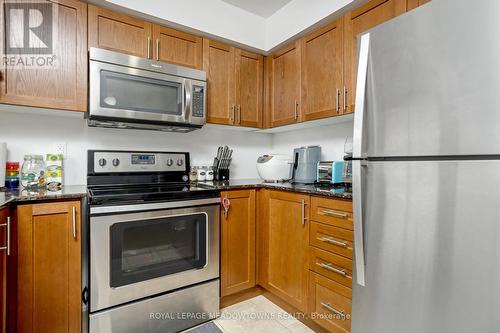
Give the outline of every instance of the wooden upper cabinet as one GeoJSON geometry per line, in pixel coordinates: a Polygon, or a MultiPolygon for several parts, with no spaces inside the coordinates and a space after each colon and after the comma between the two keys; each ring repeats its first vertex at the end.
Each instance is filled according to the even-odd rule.
{"type": "Polygon", "coordinates": [[[263,68],[263,56],[238,49],[219,42],[203,39],[203,68],[207,73],[208,88],[207,109],[207,123],[262,128],[263,68]]]}
{"type": "Polygon", "coordinates": [[[80,201],[71,201],[17,206],[17,274],[18,280],[17,301],[17,332],[25,332],[77,333],[81,331],[81,317],[82,309],[81,292],[81,244],[80,201]]]}
{"type": "Polygon", "coordinates": [[[431,1],[432,0],[407,0],[407,10],[410,10],[420,6],[431,1]]]}
{"type": "Polygon", "coordinates": [[[263,200],[265,204],[262,208],[262,238],[263,252],[260,268],[263,272],[259,272],[259,277],[266,288],[302,312],[307,311],[308,266],[309,210],[310,196],[293,193],[277,191],[265,191],[263,200]]]}
{"type": "Polygon", "coordinates": [[[199,69],[203,67],[202,61],[203,41],[201,37],[199,37],[172,29],[157,25],[153,25],[154,55],[154,59],[164,62],[172,63],[188,67],[199,69]]]}
{"type": "Polygon", "coordinates": [[[301,87],[300,82],[301,76],[300,65],[300,41],[293,44],[275,53],[268,58],[270,62],[268,70],[271,77],[270,90],[270,97],[271,103],[270,107],[269,124],[272,127],[276,127],[295,123],[301,120],[300,115],[301,87]]]}
{"type": "Polygon", "coordinates": [[[145,58],[152,58],[152,24],[148,22],[109,10],[91,5],[88,5],[88,33],[89,47],[93,47],[105,49],[145,58]]]}
{"type": "Polygon", "coordinates": [[[305,37],[301,40],[302,62],[302,106],[301,111],[303,120],[310,120],[328,117],[337,115],[341,113],[343,108],[341,96],[344,88],[343,83],[343,17],[318,30],[305,37]]]}
{"type": "MultiPolygon", "coordinates": [[[[32,66],[5,67],[5,63],[0,64],[0,103],[78,111],[86,111],[87,107],[87,4],[74,0],[59,0],[57,1],[42,1],[46,3],[52,3],[58,16],[52,21],[56,26],[54,31],[56,35],[52,43],[52,53],[48,56],[35,52],[27,57],[38,56],[42,59],[46,59],[49,65],[48,58],[53,59],[53,64],[42,67],[32,66]]],[[[1,1],[1,12],[2,20],[1,33],[3,40],[9,40],[6,35],[6,20],[3,19],[6,3],[12,4],[13,1],[1,1]]],[[[13,31],[23,32],[22,20],[11,22],[18,25],[13,31]]],[[[0,52],[4,54],[5,43],[1,43],[0,52]]],[[[18,56],[24,57],[21,51],[18,56]]]]}
{"type": "Polygon", "coordinates": [[[207,122],[215,124],[222,124],[229,125],[234,124],[235,118],[234,65],[234,48],[219,42],[203,39],[203,68],[207,73],[208,90],[207,105],[207,122]]]}
{"type": "Polygon", "coordinates": [[[222,192],[221,196],[230,200],[230,206],[226,215],[224,211],[221,207],[221,233],[222,237],[221,246],[221,295],[224,296],[230,295],[255,286],[255,266],[256,262],[255,258],[256,204],[256,190],[243,190],[239,191],[232,191],[222,192]]]}
{"type": "Polygon", "coordinates": [[[236,95],[236,124],[241,126],[258,128],[262,127],[263,89],[263,56],[237,49],[235,50],[236,87],[235,91],[236,95]]]}
{"type": "Polygon", "coordinates": [[[347,89],[345,95],[347,103],[346,113],[350,113],[354,112],[355,89],[357,68],[357,38],[359,34],[368,30],[401,14],[406,12],[406,0],[372,0],[346,14],[344,18],[345,26],[345,34],[344,43],[345,47],[344,60],[344,80],[347,89]]]}

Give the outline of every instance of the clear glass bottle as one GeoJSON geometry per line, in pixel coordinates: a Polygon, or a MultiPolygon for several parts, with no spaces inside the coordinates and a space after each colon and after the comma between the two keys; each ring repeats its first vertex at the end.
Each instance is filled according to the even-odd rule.
{"type": "Polygon", "coordinates": [[[44,160],[42,155],[25,155],[24,160],[21,171],[21,183],[22,187],[27,188],[43,188],[46,186],[45,179],[45,165],[44,160]]]}
{"type": "Polygon", "coordinates": [[[198,180],[197,175],[197,168],[196,166],[192,166],[190,172],[189,176],[189,180],[192,182],[196,182],[198,180]]]}
{"type": "Polygon", "coordinates": [[[214,179],[214,170],[213,166],[208,166],[206,173],[206,180],[209,181],[213,181],[214,179]]]}

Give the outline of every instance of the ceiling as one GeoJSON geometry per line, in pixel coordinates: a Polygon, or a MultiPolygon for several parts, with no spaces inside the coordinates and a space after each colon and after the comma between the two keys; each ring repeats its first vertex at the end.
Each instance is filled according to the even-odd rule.
{"type": "Polygon", "coordinates": [[[267,18],[269,17],[281,8],[293,0],[221,0],[225,2],[262,17],[267,18]]]}

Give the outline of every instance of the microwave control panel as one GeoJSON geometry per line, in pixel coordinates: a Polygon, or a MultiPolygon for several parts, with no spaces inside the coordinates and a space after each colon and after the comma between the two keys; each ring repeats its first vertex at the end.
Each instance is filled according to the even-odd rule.
{"type": "Polygon", "coordinates": [[[204,117],[204,87],[194,85],[193,87],[192,100],[193,100],[192,105],[193,105],[192,110],[192,115],[195,117],[204,117]]]}

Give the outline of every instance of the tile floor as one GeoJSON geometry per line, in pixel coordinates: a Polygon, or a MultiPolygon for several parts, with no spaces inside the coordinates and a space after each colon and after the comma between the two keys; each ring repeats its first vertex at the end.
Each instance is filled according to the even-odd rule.
{"type": "Polygon", "coordinates": [[[298,333],[305,333],[314,332],[298,320],[273,303],[263,296],[258,296],[251,299],[230,306],[221,310],[221,316],[213,322],[225,333],[240,333],[244,332],[275,333],[287,333],[291,332],[298,333]]]}

